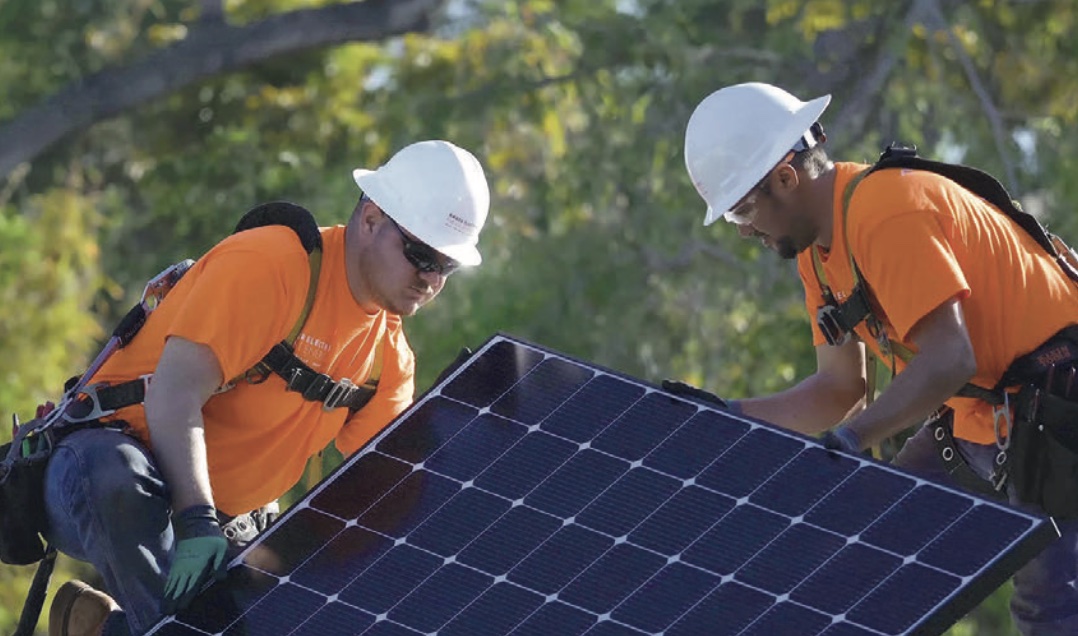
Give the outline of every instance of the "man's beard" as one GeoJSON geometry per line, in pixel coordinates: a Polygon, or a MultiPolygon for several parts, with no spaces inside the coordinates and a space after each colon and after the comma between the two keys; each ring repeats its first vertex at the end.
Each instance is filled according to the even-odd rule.
{"type": "Polygon", "coordinates": [[[789,260],[796,258],[798,254],[809,248],[817,239],[819,232],[818,228],[806,219],[802,219],[795,226],[790,233],[775,240],[775,250],[781,258],[789,260]]]}
{"type": "Polygon", "coordinates": [[[793,238],[789,236],[785,236],[775,241],[775,250],[781,258],[788,260],[796,259],[797,255],[805,248],[798,249],[794,242],[793,238]]]}

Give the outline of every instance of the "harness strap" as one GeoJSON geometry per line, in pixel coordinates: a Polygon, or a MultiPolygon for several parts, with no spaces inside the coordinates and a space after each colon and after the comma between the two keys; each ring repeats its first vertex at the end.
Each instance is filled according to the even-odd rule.
{"type": "Polygon", "coordinates": [[[357,411],[368,403],[376,391],[381,371],[383,353],[381,336],[375,345],[375,358],[370,375],[363,385],[356,385],[346,378],[335,382],[329,375],[315,372],[295,354],[293,349],[285,342],[278,343],[263,359],[261,363],[272,372],[285,379],[289,391],[300,392],[305,400],[323,402],[323,408],[328,411],[345,405],[353,412],[357,411]]]}
{"type": "Polygon", "coordinates": [[[946,471],[958,485],[972,492],[999,500],[1005,500],[1005,493],[995,489],[990,481],[983,478],[974,471],[961,455],[952,433],[953,413],[950,408],[944,407],[939,416],[932,419],[926,425],[931,433],[940,459],[946,471]]]}
{"type": "Polygon", "coordinates": [[[46,548],[44,557],[38,564],[20,616],[19,621],[13,636],[33,636],[46,598],[48,584],[54,569],[57,553],[57,549],[50,544],[46,548]]]}

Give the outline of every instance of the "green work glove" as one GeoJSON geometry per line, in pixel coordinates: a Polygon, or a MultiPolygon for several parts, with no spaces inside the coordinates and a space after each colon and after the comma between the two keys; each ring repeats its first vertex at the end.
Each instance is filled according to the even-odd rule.
{"type": "Polygon", "coordinates": [[[220,580],[225,577],[225,555],[228,543],[220,528],[214,507],[209,505],[196,505],[185,509],[174,516],[173,523],[176,539],[175,551],[166,583],[161,611],[167,615],[186,608],[209,579],[220,580]]]}

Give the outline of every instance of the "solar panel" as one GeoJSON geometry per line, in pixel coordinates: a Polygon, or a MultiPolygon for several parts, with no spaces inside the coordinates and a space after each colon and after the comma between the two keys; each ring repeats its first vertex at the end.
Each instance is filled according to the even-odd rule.
{"type": "Polygon", "coordinates": [[[496,635],[758,635],[791,634],[838,636],[942,633],[1055,538],[1051,521],[913,476],[869,459],[829,453],[809,438],[666,394],[653,386],[508,336],[494,336],[461,368],[433,389],[300,501],[231,563],[228,579],[205,590],[186,611],[163,620],[151,635],[496,635]]]}

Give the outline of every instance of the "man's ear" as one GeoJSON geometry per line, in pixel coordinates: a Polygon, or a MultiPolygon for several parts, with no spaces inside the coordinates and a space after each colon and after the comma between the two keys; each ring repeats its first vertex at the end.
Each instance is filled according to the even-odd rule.
{"type": "Polygon", "coordinates": [[[778,167],[776,176],[778,184],[783,191],[791,191],[797,187],[799,183],[799,176],[796,169],[790,163],[786,163],[778,167]]]}
{"type": "Polygon", "coordinates": [[[365,233],[373,233],[376,229],[385,215],[382,211],[373,201],[366,199],[360,205],[358,212],[360,230],[365,233]]]}

